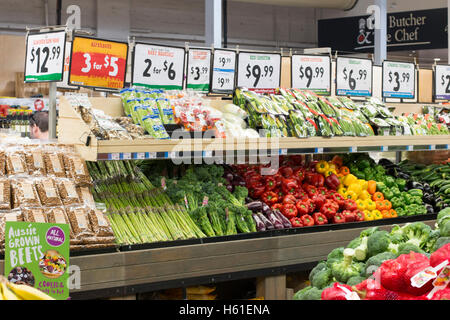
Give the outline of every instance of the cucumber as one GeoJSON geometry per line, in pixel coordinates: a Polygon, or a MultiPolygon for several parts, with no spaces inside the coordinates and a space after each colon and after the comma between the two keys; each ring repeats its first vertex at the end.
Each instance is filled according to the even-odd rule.
{"type": "Polygon", "coordinates": [[[436,180],[431,183],[430,182],[430,187],[440,187],[444,183],[448,182],[448,180],[442,179],[438,179],[436,180]]]}
{"type": "Polygon", "coordinates": [[[449,182],[445,184],[440,187],[437,193],[440,193],[445,192],[445,189],[446,191],[449,187],[450,189],[450,182],[449,182]]]}

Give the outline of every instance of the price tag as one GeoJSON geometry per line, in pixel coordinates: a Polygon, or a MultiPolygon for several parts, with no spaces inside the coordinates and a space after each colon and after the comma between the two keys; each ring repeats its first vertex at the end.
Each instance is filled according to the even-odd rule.
{"type": "Polygon", "coordinates": [[[119,42],[86,37],[75,36],[72,43],[71,63],[69,74],[69,85],[100,88],[107,89],[120,89],[124,87],[128,52],[128,44],[124,42],[119,42]]]}
{"type": "Polygon", "coordinates": [[[311,55],[293,55],[291,62],[291,84],[292,88],[310,90],[318,94],[325,95],[331,95],[331,62],[329,56],[311,55]]]}
{"type": "Polygon", "coordinates": [[[320,148],[316,148],[316,152],[315,153],[319,154],[323,153],[323,149],[321,146],[320,148]]]}
{"type": "Polygon", "coordinates": [[[336,95],[353,96],[372,96],[372,60],[368,59],[338,57],[336,64],[336,95]]]}
{"type": "Polygon", "coordinates": [[[287,155],[287,149],[285,148],[281,149],[280,150],[280,155],[287,155]]]}
{"type": "Polygon", "coordinates": [[[120,160],[120,153],[111,153],[111,160],[120,160]]]}
{"type": "Polygon", "coordinates": [[[450,98],[450,65],[436,65],[435,68],[434,75],[435,95],[435,99],[440,100],[449,100],[450,98]]]}
{"type": "Polygon", "coordinates": [[[212,150],[208,150],[203,152],[203,157],[206,158],[211,158],[213,156],[213,152],[212,150]]]}
{"type": "Polygon", "coordinates": [[[382,90],[383,97],[396,98],[402,98],[413,99],[415,96],[415,65],[411,63],[388,61],[384,61],[383,64],[383,92],[382,90]]]}
{"type": "Polygon", "coordinates": [[[211,81],[211,92],[228,93],[232,93],[234,89],[235,85],[235,81],[236,55],[236,51],[222,50],[215,50],[213,58],[213,65],[211,81]]]}
{"type": "Polygon", "coordinates": [[[203,92],[209,92],[210,86],[210,79],[211,57],[211,50],[205,49],[189,49],[188,56],[188,66],[187,83],[186,88],[196,90],[203,92]]]}
{"type": "Polygon", "coordinates": [[[65,46],[66,40],[66,35],[65,31],[60,31],[56,32],[52,32],[33,34],[28,34],[26,46],[25,71],[25,82],[36,82],[61,81],[63,76],[65,46]]]}
{"type": "Polygon", "coordinates": [[[136,154],[136,159],[142,160],[145,159],[145,153],[141,152],[136,154]]]}
{"type": "Polygon", "coordinates": [[[131,160],[132,158],[132,157],[131,153],[123,153],[123,160],[131,160]]]}
{"type": "Polygon", "coordinates": [[[238,66],[237,87],[245,87],[251,89],[277,89],[280,85],[281,55],[279,54],[253,53],[245,52],[240,52],[238,58],[238,66]]]}
{"type": "Polygon", "coordinates": [[[148,158],[151,159],[156,159],[157,157],[157,152],[149,152],[148,154],[148,158]]]}
{"type": "Polygon", "coordinates": [[[169,153],[169,158],[174,159],[178,158],[177,157],[177,152],[175,151],[173,151],[169,153]]]}
{"type": "Polygon", "coordinates": [[[179,90],[183,89],[184,71],[185,49],[178,47],[161,46],[149,44],[136,43],[133,53],[132,80],[132,85],[149,88],[153,88],[171,90],[179,90]]]}
{"type": "Polygon", "coordinates": [[[432,151],[436,150],[436,145],[429,145],[429,150],[433,150],[432,151]]]}

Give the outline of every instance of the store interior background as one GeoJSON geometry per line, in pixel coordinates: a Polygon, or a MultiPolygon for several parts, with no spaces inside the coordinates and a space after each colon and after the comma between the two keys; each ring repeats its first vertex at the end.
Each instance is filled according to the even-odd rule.
{"type": "MultiPolygon", "coordinates": [[[[204,46],[205,36],[205,0],[77,0],[61,0],[61,21],[64,25],[68,18],[67,7],[74,3],[81,8],[81,29],[91,32],[95,36],[109,39],[126,40],[131,36],[140,41],[184,46],[187,41],[192,46],[204,46]]],[[[347,11],[331,9],[281,6],[249,3],[227,0],[227,46],[232,48],[236,47],[259,50],[276,50],[290,48],[300,51],[305,48],[316,48],[318,41],[317,23],[319,19],[323,19],[365,15],[367,7],[372,4],[374,0],[359,0],[353,9],[347,11]]],[[[57,24],[57,0],[0,0],[0,96],[15,96],[15,83],[16,73],[23,72],[26,27],[30,28],[57,24]]],[[[431,67],[435,57],[441,59],[439,63],[447,63],[447,49],[433,49],[412,51],[388,51],[388,59],[413,60],[414,56],[422,67],[431,67]]],[[[387,0],[387,13],[393,12],[412,11],[447,7],[447,0],[387,0]]]]}

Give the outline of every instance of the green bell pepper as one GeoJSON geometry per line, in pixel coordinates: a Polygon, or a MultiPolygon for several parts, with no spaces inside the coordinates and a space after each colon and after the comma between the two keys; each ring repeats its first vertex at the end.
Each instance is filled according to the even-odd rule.
{"type": "Polygon", "coordinates": [[[406,182],[407,183],[405,179],[404,179],[399,178],[395,180],[395,182],[398,187],[398,188],[400,191],[404,191],[406,186],[406,182]]]}
{"type": "Polygon", "coordinates": [[[384,196],[385,199],[390,200],[394,197],[394,194],[390,189],[386,188],[385,191],[382,192],[384,196]]]}
{"type": "Polygon", "coordinates": [[[402,194],[398,187],[392,187],[391,189],[390,187],[390,191],[394,194],[394,197],[401,197],[401,193],[402,194]]]}
{"type": "Polygon", "coordinates": [[[411,216],[420,214],[420,206],[416,204],[409,204],[411,205],[407,205],[405,209],[406,213],[407,216],[411,216]]]}
{"type": "Polygon", "coordinates": [[[386,176],[384,174],[380,173],[376,173],[374,177],[375,178],[374,180],[378,182],[382,182],[385,183],[386,176]]]}
{"type": "Polygon", "coordinates": [[[376,188],[378,192],[380,192],[384,193],[384,192],[387,188],[387,187],[384,182],[378,182],[378,179],[376,183],[376,188]]]}
{"type": "Polygon", "coordinates": [[[422,202],[422,197],[416,196],[412,196],[411,199],[411,204],[416,204],[420,205],[424,202],[422,202]]]}
{"type": "Polygon", "coordinates": [[[409,195],[410,194],[412,196],[418,196],[423,197],[423,191],[419,189],[411,189],[407,191],[409,195]]]}
{"type": "Polygon", "coordinates": [[[365,174],[362,172],[358,170],[354,172],[352,170],[351,173],[359,179],[363,179],[364,181],[365,177],[365,174]]]}
{"type": "Polygon", "coordinates": [[[369,161],[364,159],[361,160],[357,162],[359,163],[357,165],[359,170],[363,171],[366,168],[370,168],[370,166],[371,166],[369,161]]]}
{"type": "Polygon", "coordinates": [[[385,178],[385,182],[386,186],[390,188],[394,186],[395,182],[394,178],[390,176],[388,176],[385,178]]]}
{"type": "Polygon", "coordinates": [[[358,166],[356,164],[352,163],[348,166],[351,173],[354,174],[354,172],[359,171],[358,166]]]}
{"type": "Polygon", "coordinates": [[[393,207],[396,211],[398,207],[399,208],[403,207],[404,203],[403,198],[402,200],[401,196],[396,196],[394,197],[390,200],[392,204],[392,209],[393,207]]]}
{"type": "Polygon", "coordinates": [[[406,212],[404,208],[402,207],[398,207],[394,209],[396,210],[398,216],[405,216],[406,214],[406,212]]]}
{"type": "Polygon", "coordinates": [[[412,196],[406,192],[405,192],[403,193],[402,194],[402,198],[404,202],[405,205],[410,205],[412,202],[412,196]]]}
{"type": "Polygon", "coordinates": [[[386,171],[384,167],[380,165],[376,165],[374,168],[376,172],[380,173],[384,175],[386,171]]]}

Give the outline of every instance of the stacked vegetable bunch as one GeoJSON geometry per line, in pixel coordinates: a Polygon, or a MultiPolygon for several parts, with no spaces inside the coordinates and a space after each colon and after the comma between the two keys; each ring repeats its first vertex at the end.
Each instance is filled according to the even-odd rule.
{"type": "MultiPolygon", "coordinates": [[[[450,259],[450,211],[445,209],[438,214],[438,228],[433,230],[427,225],[421,222],[406,224],[402,226],[394,225],[390,232],[381,230],[377,227],[367,229],[361,232],[360,236],[351,241],[347,246],[334,249],[327,257],[326,261],[321,261],[311,272],[309,276],[310,285],[295,293],[294,300],[335,300],[358,299],[376,300],[427,299],[439,299],[444,292],[448,295],[450,293],[448,289],[442,292],[426,297],[432,288],[430,279],[422,288],[416,288],[411,285],[410,279],[431,265],[435,267],[445,260],[449,263],[450,259]]],[[[444,266],[436,270],[437,275],[444,266]]]]}

